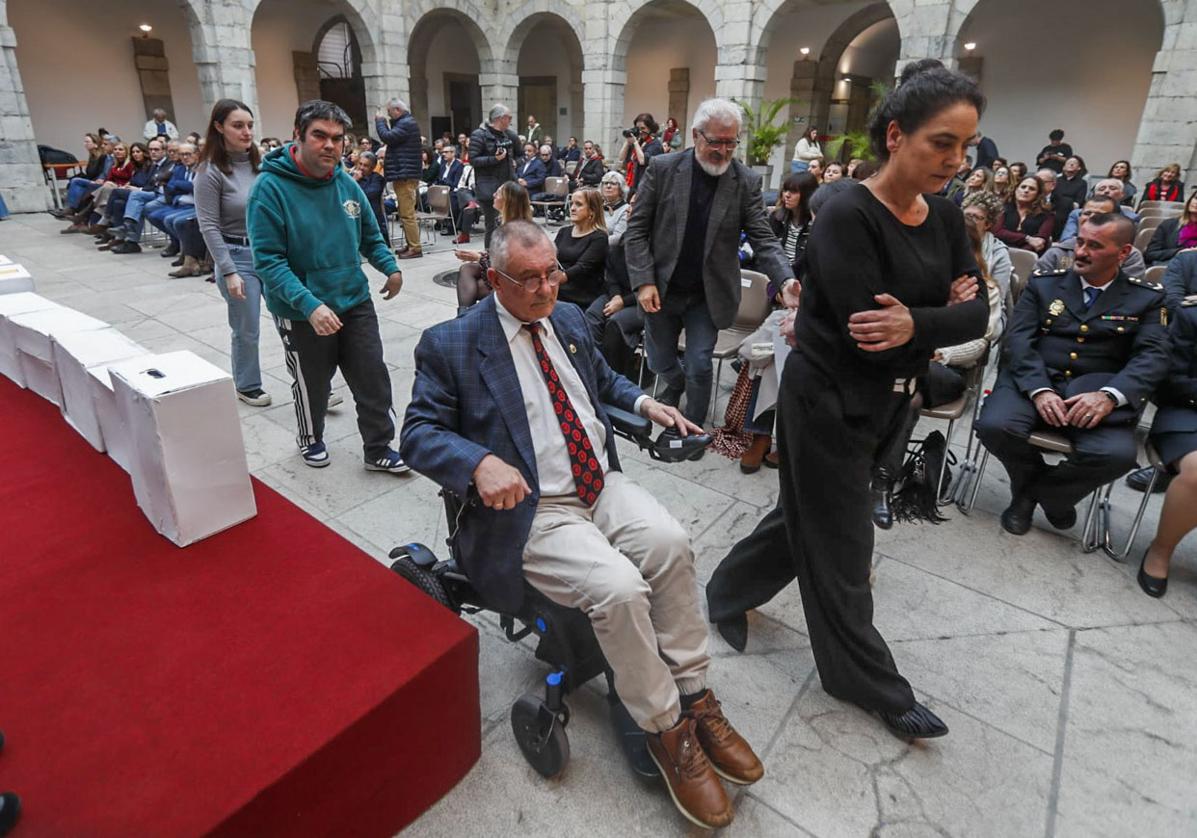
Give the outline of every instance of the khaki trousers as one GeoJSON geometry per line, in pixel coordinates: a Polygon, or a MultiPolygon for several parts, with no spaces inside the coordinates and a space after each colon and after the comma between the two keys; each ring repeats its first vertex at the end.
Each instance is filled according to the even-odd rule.
{"type": "Polygon", "coordinates": [[[416,218],[416,212],[417,192],[420,181],[418,179],[396,180],[393,184],[400,221],[408,248],[418,252],[422,249],[419,227],[416,218]]]}
{"type": "Polygon", "coordinates": [[[706,685],[708,631],[699,603],[693,554],[687,533],[653,496],[620,473],[611,470],[597,502],[589,509],[575,496],[541,498],[524,553],[524,573],[528,582],[557,604],[583,610],[590,619],[599,644],[614,673],[616,690],[633,719],[645,730],[658,733],[675,725],[680,715],[680,694],[700,693],[706,685]]]}

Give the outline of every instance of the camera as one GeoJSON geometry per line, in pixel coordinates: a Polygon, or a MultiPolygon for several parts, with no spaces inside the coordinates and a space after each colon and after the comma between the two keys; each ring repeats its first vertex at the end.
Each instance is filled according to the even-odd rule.
{"type": "Polygon", "coordinates": [[[638,135],[640,133],[634,129],[624,129],[622,132],[622,136],[626,138],[632,138],[638,135]]]}

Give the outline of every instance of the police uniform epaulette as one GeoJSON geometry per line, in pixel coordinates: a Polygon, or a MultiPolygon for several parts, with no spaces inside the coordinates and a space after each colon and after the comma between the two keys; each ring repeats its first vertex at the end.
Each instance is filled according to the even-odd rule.
{"type": "Polygon", "coordinates": [[[1157,291],[1164,291],[1164,286],[1160,284],[1146,280],[1145,278],[1141,278],[1128,276],[1126,278],[1128,282],[1148,288],[1157,291]]]}
{"type": "Polygon", "coordinates": [[[1184,298],[1181,303],[1182,307],[1190,307],[1197,306],[1197,295],[1189,295],[1184,298]]]}
{"type": "Polygon", "coordinates": [[[1068,273],[1069,269],[1065,268],[1058,268],[1054,269],[1034,269],[1031,275],[1036,277],[1043,276],[1061,276],[1068,273]]]}

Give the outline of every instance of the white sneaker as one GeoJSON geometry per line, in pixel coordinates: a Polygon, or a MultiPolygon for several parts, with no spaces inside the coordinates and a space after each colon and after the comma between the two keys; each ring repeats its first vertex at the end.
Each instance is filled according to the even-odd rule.
{"type": "Polygon", "coordinates": [[[247,391],[237,391],[237,398],[244,403],[251,406],[260,407],[268,406],[273,403],[271,396],[260,388],[247,391]]]}

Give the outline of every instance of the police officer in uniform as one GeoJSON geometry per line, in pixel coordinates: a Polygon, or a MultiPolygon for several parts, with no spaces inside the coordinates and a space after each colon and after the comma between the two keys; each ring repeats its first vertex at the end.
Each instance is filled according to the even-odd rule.
{"type": "Polygon", "coordinates": [[[1135,225],[1119,213],[1101,213],[1082,223],[1078,238],[1073,268],[1034,275],[1021,295],[1006,335],[1005,358],[994,390],[986,400],[976,426],[978,436],[989,451],[1002,462],[1010,476],[1013,499],[1001,517],[1002,527],[1016,536],[1027,533],[1036,504],[1041,505],[1051,525],[1064,530],[1076,524],[1076,503],[1096,488],[1133,469],[1138,454],[1133,428],[1139,412],[1168,371],[1167,314],[1162,286],[1128,276],[1121,267],[1131,251],[1135,225]],[[1074,451],[1061,464],[1050,468],[1027,439],[1033,431],[1059,432],[1071,441],[1074,451]]]}

